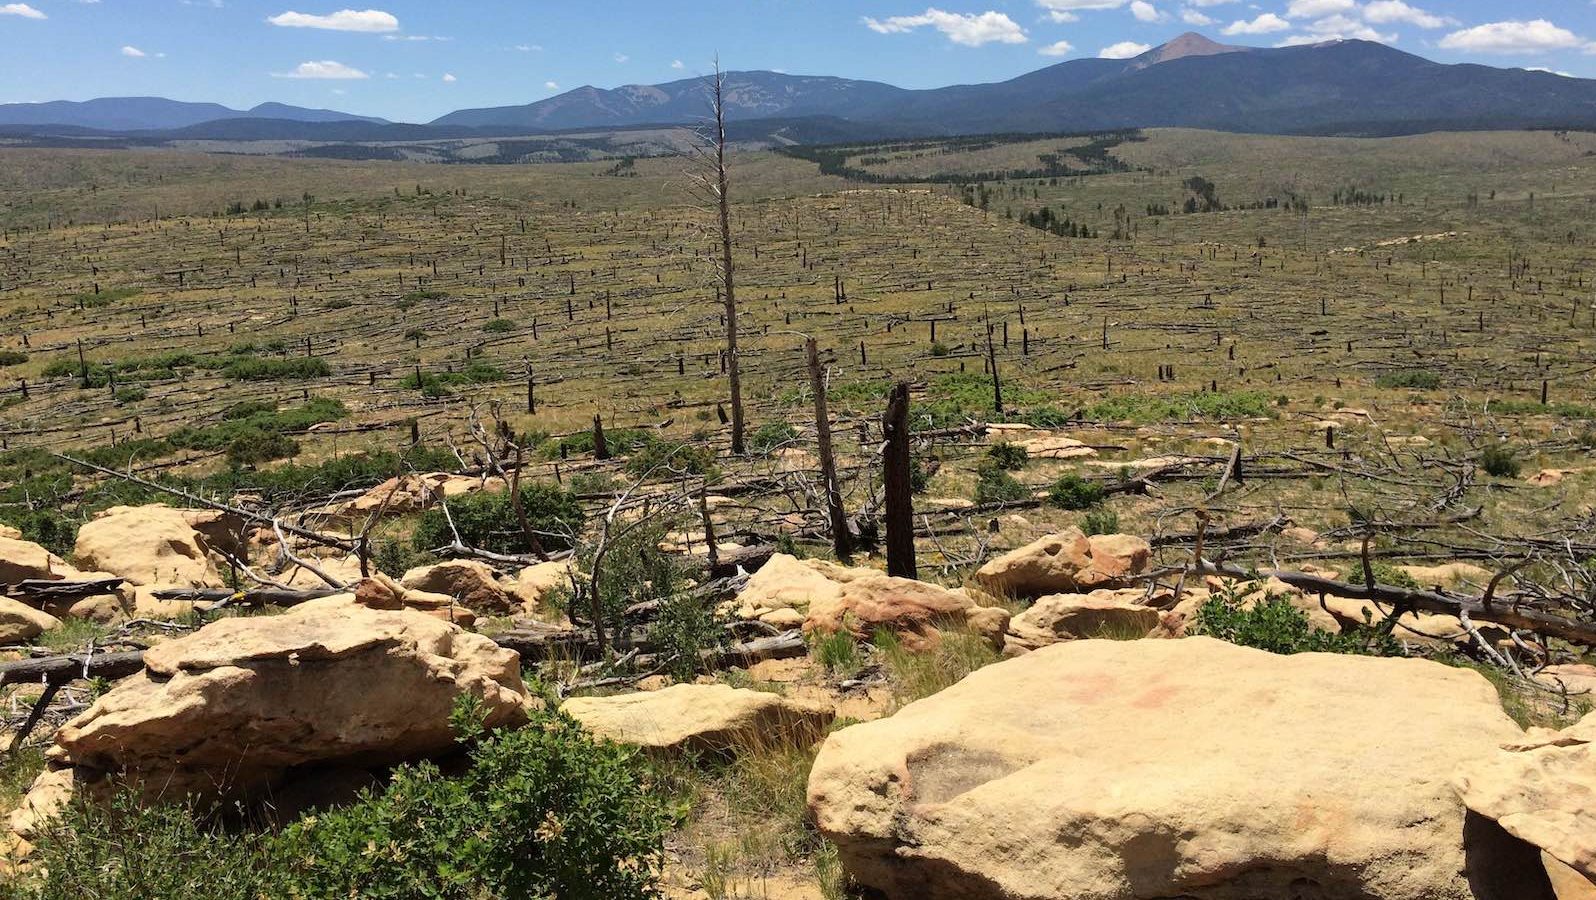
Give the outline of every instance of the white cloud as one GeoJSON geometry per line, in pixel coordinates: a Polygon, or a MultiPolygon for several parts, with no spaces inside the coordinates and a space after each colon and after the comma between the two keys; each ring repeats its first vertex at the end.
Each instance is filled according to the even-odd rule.
{"type": "Polygon", "coordinates": [[[1083,10],[1103,10],[1120,8],[1126,5],[1127,0],[1035,0],[1039,6],[1051,13],[1070,13],[1083,10]]]}
{"type": "Polygon", "coordinates": [[[1374,0],[1364,7],[1363,16],[1367,21],[1378,24],[1407,23],[1423,28],[1437,28],[1456,23],[1454,19],[1433,14],[1399,0],[1374,0]]]}
{"type": "Polygon", "coordinates": [[[1129,59],[1147,52],[1152,49],[1150,45],[1128,41],[1124,41],[1103,48],[1098,54],[1099,58],[1110,59],[1129,59]]]}
{"type": "Polygon", "coordinates": [[[528,52],[540,52],[544,49],[541,45],[533,44],[518,44],[513,47],[514,50],[525,53],[528,52]]]}
{"type": "Polygon", "coordinates": [[[458,81],[457,77],[451,73],[445,73],[441,80],[445,83],[454,83],[458,81]]]}
{"type": "Polygon", "coordinates": [[[1223,35],[1251,35],[1277,32],[1291,29],[1291,24],[1279,16],[1273,13],[1264,13],[1252,20],[1236,20],[1222,30],[1223,35]]]}
{"type": "Polygon", "coordinates": [[[1041,48],[1037,51],[1042,55],[1052,57],[1062,57],[1067,55],[1075,49],[1073,45],[1066,40],[1060,40],[1041,48]]]}
{"type": "Polygon", "coordinates": [[[1065,24],[1080,22],[1080,16],[1072,12],[1061,10],[1056,10],[1047,12],[1047,20],[1052,23],[1057,24],[1065,24]]]}
{"type": "Polygon", "coordinates": [[[1157,9],[1154,5],[1146,0],[1133,0],[1129,7],[1132,14],[1139,21],[1150,23],[1157,23],[1167,21],[1168,17],[1157,9]]]}
{"type": "Polygon", "coordinates": [[[1286,16],[1290,18],[1316,18],[1355,11],[1358,7],[1355,0],[1292,0],[1286,11],[1286,16]]]}
{"type": "Polygon", "coordinates": [[[1442,38],[1439,43],[1440,48],[1483,53],[1533,53],[1590,47],[1587,41],[1543,18],[1529,21],[1505,21],[1486,24],[1453,32],[1442,38]]]}
{"type": "Polygon", "coordinates": [[[560,89],[559,84],[553,80],[545,81],[544,89],[551,91],[556,91],[560,89]]]}
{"type": "Polygon", "coordinates": [[[672,61],[670,68],[674,70],[681,70],[685,69],[685,65],[682,60],[677,59],[672,61]]]}
{"type": "Polygon", "coordinates": [[[345,9],[326,15],[316,15],[289,11],[266,19],[269,23],[282,27],[309,28],[325,30],[376,33],[393,32],[399,30],[399,21],[393,14],[384,11],[372,9],[360,11],[345,9]]]}
{"type": "Polygon", "coordinates": [[[624,64],[628,62],[630,58],[625,54],[617,52],[613,56],[614,61],[618,64],[624,64]]]}
{"type": "Polygon", "coordinates": [[[354,80],[370,78],[367,73],[339,62],[330,60],[309,61],[299,64],[293,71],[286,73],[273,73],[273,77],[297,79],[330,80],[354,80]]]}
{"type": "Polygon", "coordinates": [[[1014,44],[1025,43],[1028,39],[1024,30],[1005,14],[993,11],[976,14],[951,13],[932,7],[922,14],[910,16],[896,16],[882,20],[866,17],[862,20],[867,27],[881,34],[905,33],[926,26],[933,27],[958,45],[976,47],[992,42],[1014,44]]]}
{"type": "Polygon", "coordinates": [[[147,54],[138,48],[130,45],[123,45],[120,50],[121,55],[130,58],[146,58],[147,54]]]}
{"type": "Polygon", "coordinates": [[[0,15],[8,15],[39,20],[48,18],[46,14],[25,3],[8,3],[0,6],[0,15]]]}
{"type": "Polygon", "coordinates": [[[1181,12],[1181,19],[1185,24],[1202,27],[1209,26],[1215,24],[1216,20],[1198,10],[1190,8],[1184,8],[1181,12]]]}
{"type": "Polygon", "coordinates": [[[1578,76],[1568,72],[1559,70],[1555,70],[1544,67],[1528,67],[1525,71],[1537,72],[1556,75],[1561,77],[1570,78],[1577,78],[1578,76]]]}

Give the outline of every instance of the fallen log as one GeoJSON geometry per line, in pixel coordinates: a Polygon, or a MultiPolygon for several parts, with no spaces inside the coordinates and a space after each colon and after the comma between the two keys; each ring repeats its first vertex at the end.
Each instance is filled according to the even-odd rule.
{"type": "Polygon", "coordinates": [[[223,588],[171,588],[152,591],[156,599],[164,601],[203,603],[225,603],[230,606],[245,606],[254,607],[267,606],[290,607],[314,600],[351,591],[328,588],[297,590],[270,588],[262,588],[240,591],[223,588]]]}
{"type": "Polygon", "coordinates": [[[71,581],[29,579],[10,585],[0,585],[0,593],[19,600],[58,601],[79,600],[91,597],[114,594],[125,583],[123,578],[71,581]]]}
{"type": "Polygon", "coordinates": [[[128,651],[96,654],[70,654],[0,663],[0,687],[10,684],[39,683],[60,685],[82,678],[120,679],[137,673],[143,668],[143,651],[128,651]]]}
{"type": "Polygon", "coordinates": [[[1410,610],[1420,610],[1456,616],[1465,615],[1475,619],[1557,638],[1587,647],[1596,646],[1596,623],[1583,622],[1525,606],[1510,596],[1473,598],[1434,590],[1413,589],[1382,584],[1356,584],[1300,572],[1272,569],[1247,570],[1241,567],[1202,560],[1193,570],[1197,574],[1244,580],[1275,578],[1304,592],[1385,603],[1410,610]]]}

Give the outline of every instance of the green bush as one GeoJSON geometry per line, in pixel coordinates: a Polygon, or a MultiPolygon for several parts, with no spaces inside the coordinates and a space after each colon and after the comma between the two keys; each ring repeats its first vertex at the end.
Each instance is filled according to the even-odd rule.
{"type": "Polygon", "coordinates": [[[1250,418],[1272,418],[1278,415],[1268,394],[1256,391],[1200,392],[1172,395],[1120,395],[1094,404],[1085,411],[1085,419],[1097,421],[1128,421],[1140,424],[1164,421],[1200,420],[1221,421],[1250,418]]]}
{"type": "Polygon", "coordinates": [[[29,357],[27,353],[20,351],[6,349],[0,351],[0,367],[18,365],[26,362],[29,357]]]}
{"type": "MultiPolygon", "coordinates": [[[[448,509],[464,543],[475,548],[505,554],[526,553],[530,550],[507,491],[468,494],[448,501],[448,509]]],[[[523,482],[520,486],[520,495],[528,525],[535,531],[546,550],[567,550],[584,523],[584,515],[574,496],[553,483],[523,482]]],[[[424,512],[413,534],[413,546],[419,551],[450,545],[453,540],[446,517],[440,508],[424,512]]]]}
{"type": "Polygon", "coordinates": [[[300,447],[296,441],[280,433],[255,430],[248,430],[239,434],[228,443],[226,454],[228,462],[235,466],[257,465],[262,463],[291,458],[298,455],[300,447]]]}
{"type": "Polygon", "coordinates": [[[1030,499],[1030,491],[1007,472],[993,465],[983,465],[977,472],[978,477],[974,492],[974,500],[977,504],[1012,503],[1030,499]]]}
{"type": "Polygon", "coordinates": [[[1081,529],[1086,536],[1114,534],[1120,533],[1121,526],[1118,514],[1113,510],[1105,508],[1099,508],[1088,511],[1082,518],[1081,529]]]}
{"type": "Polygon", "coordinates": [[[1234,585],[1213,596],[1199,607],[1189,633],[1213,637],[1236,644],[1287,655],[1306,652],[1323,652],[1379,656],[1402,656],[1400,644],[1387,632],[1371,627],[1359,627],[1348,632],[1334,633],[1314,628],[1306,613],[1280,595],[1266,595],[1254,582],[1244,585],[1234,585]]]}
{"type": "Polygon", "coordinates": [[[1506,445],[1497,444],[1486,447],[1481,453],[1480,462],[1481,468],[1488,474],[1494,477],[1507,478],[1517,477],[1520,473],[1520,465],[1512,448],[1506,445]]]}
{"type": "Polygon", "coordinates": [[[249,357],[237,357],[227,362],[222,369],[223,376],[231,380],[253,381],[288,380],[305,380],[330,376],[331,370],[326,361],[318,357],[296,357],[280,359],[249,357]]]}
{"type": "Polygon", "coordinates": [[[1028,453],[1023,447],[1006,442],[1000,442],[991,446],[988,451],[989,461],[998,468],[1007,471],[1016,471],[1024,468],[1030,459],[1028,453]]]}
{"type": "MultiPolygon", "coordinates": [[[[695,677],[702,666],[701,654],[724,646],[726,634],[710,608],[700,599],[688,593],[678,593],[665,599],[657,619],[650,629],[650,637],[657,648],[658,656],[664,663],[666,672],[679,681],[689,681],[695,677]]],[[[680,577],[678,573],[672,572],[673,577],[680,577]]]]}
{"type": "Polygon", "coordinates": [[[748,444],[752,451],[762,455],[766,455],[796,440],[798,436],[797,430],[790,424],[783,422],[772,422],[761,426],[749,438],[748,444]]]}
{"type": "Polygon", "coordinates": [[[510,320],[501,318],[486,321],[483,326],[483,331],[492,334],[505,334],[513,332],[516,326],[514,322],[510,320]]]}
{"type": "Polygon", "coordinates": [[[648,444],[632,455],[627,462],[627,471],[636,478],[651,473],[657,480],[685,474],[712,477],[717,473],[713,452],[706,448],[685,442],[655,441],[648,444]]]}
{"type": "Polygon", "coordinates": [[[0,884],[0,897],[9,900],[132,900],[253,900],[285,896],[286,874],[274,855],[271,838],[255,833],[224,834],[181,805],[143,807],[125,792],[103,807],[88,803],[73,804],[39,836],[32,877],[12,878],[0,884]]]}
{"type": "Polygon", "coordinates": [[[1379,387],[1393,389],[1431,390],[1439,388],[1441,384],[1440,374],[1427,370],[1404,370],[1384,373],[1376,377],[1375,383],[1379,387]]]}
{"type": "Polygon", "coordinates": [[[358,803],[293,824],[278,841],[293,898],[372,898],[460,900],[483,898],[554,898],[565,900],[650,900],[661,896],[658,885],[666,835],[676,817],[651,790],[635,751],[590,736],[576,721],[554,709],[552,702],[527,727],[486,737],[470,749],[470,769],[460,778],[447,778],[431,763],[400,767],[385,791],[366,793],[358,803]]]}
{"type": "Polygon", "coordinates": [[[1067,510],[1083,510],[1091,508],[1103,500],[1105,492],[1101,485],[1089,481],[1074,473],[1067,473],[1055,481],[1048,490],[1048,502],[1055,506],[1067,510]]]}
{"type": "MultiPolygon", "coordinates": [[[[611,454],[626,455],[653,443],[658,439],[651,430],[631,428],[619,428],[605,431],[606,446],[611,454]]],[[[591,430],[576,433],[544,445],[541,451],[546,458],[559,458],[562,450],[568,454],[592,454],[595,448],[591,430]]]]}
{"type": "MultiPolygon", "coordinates": [[[[78,803],[41,837],[32,873],[0,883],[0,896],[9,900],[330,900],[355,897],[394,900],[485,900],[491,898],[582,900],[656,900],[666,837],[678,817],[670,802],[652,792],[647,768],[635,751],[591,736],[550,702],[526,727],[481,738],[470,746],[466,771],[449,778],[432,762],[398,767],[386,788],[366,790],[352,805],[300,819],[276,835],[263,831],[221,830],[183,806],[141,806],[125,793],[107,808],[78,803]]],[[[455,719],[469,737],[480,738],[480,718],[465,705],[455,719]]]]}

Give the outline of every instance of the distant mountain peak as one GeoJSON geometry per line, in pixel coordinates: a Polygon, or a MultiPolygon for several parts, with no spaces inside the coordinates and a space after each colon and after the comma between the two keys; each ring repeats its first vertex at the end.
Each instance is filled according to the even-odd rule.
{"type": "Polygon", "coordinates": [[[1218,43],[1196,32],[1188,32],[1135,58],[1132,62],[1136,68],[1143,68],[1165,62],[1188,57],[1213,56],[1224,54],[1249,51],[1253,48],[1218,43]]]}

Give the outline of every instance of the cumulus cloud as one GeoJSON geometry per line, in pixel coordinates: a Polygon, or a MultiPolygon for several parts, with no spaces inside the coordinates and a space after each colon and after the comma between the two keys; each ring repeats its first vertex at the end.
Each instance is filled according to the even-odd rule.
{"type": "Polygon", "coordinates": [[[120,54],[125,57],[134,58],[144,58],[148,55],[138,48],[131,45],[125,45],[120,48],[120,54]]]}
{"type": "Polygon", "coordinates": [[[545,82],[544,86],[546,90],[553,91],[559,90],[559,84],[552,80],[550,80],[545,82]]]}
{"type": "Polygon", "coordinates": [[[1581,48],[1590,49],[1589,43],[1572,32],[1544,19],[1526,21],[1511,20],[1485,24],[1453,32],[1443,37],[1438,44],[1444,49],[1483,53],[1522,54],[1581,48]]]}
{"type": "Polygon", "coordinates": [[[1099,58],[1110,59],[1129,59],[1147,52],[1152,49],[1150,45],[1128,41],[1124,41],[1102,48],[1099,53],[1099,58]]]}
{"type": "Polygon", "coordinates": [[[1336,14],[1342,14],[1358,10],[1358,6],[1355,0],[1292,0],[1287,9],[1286,14],[1287,18],[1316,18],[1336,14]]]}
{"type": "Polygon", "coordinates": [[[369,78],[368,74],[360,70],[332,60],[302,62],[292,72],[282,73],[273,73],[273,77],[297,79],[326,80],[356,80],[369,78]]]}
{"type": "Polygon", "coordinates": [[[25,3],[8,3],[0,6],[0,15],[7,15],[40,20],[47,18],[46,14],[35,8],[25,3]]]}
{"type": "Polygon", "coordinates": [[[1380,24],[1405,23],[1424,28],[1437,28],[1456,23],[1454,19],[1433,14],[1425,10],[1410,5],[1402,0],[1374,0],[1364,7],[1363,16],[1369,22],[1380,24]]]}
{"type": "Polygon", "coordinates": [[[1285,47],[1321,43],[1339,40],[1366,40],[1390,44],[1398,41],[1398,35],[1382,33],[1359,20],[1343,15],[1332,15],[1305,25],[1304,33],[1292,34],[1275,45],[1285,47]]]}
{"type": "Polygon", "coordinates": [[[1290,23],[1278,15],[1271,13],[1264,13],[1251,20],[1238,20],[1225,27],[1221,32],[1226,35],[1251,35],[1271,33],[1288,30],[1292,27],[1290,23]]]}
{"type": "Polygon", "coordinates": [[[451,73],[445,73],[441,80],[445,83],[454,83],[458,80],[456,76],[451,73]]]}
{"type": "Polygon", "coordinates": [[[1024,30],[1005,14],[993,11],[976,14],[951,13],[933,7],[918,15],[892,17],[884,19],[865,17],[862,22],[872,30],[884,34],[904,33],[928,26],[934,28],[956,44],[975,47],[994,42],[1013,44],[1025,43],[1028,39],[1024,30]]]}
{"type": "Polygon", "coordinates": [[[685,69],[685,65],[681,59],[675,59],[669,66],[674,70],[681,70],[685,69]]]}
{"type": "Polygon", "coordinates": [[[1146,0],[1133,0],[1129,7],[1132,14],[1139,21],[1151,23],[1157,23],[1167,21],[1168,17],[1160,11],[1151,3],[1146,0]]]}
{"type": "Polygon", "coordinates": [[[1060,40],[1041,48],[1038,52],[1042,55],[1052,57],[1062,57],[1067,55],[1074,50],[1074,46],[1066,40],[1060,40]]]}
{"type": "Polygon", "coordinates": [[[1181,19],[1185,24],[1202,27],[1210,26],[1216,23],[1216,20],[1196,9],[1188,8],[1184,8],[1181,12],[1181,19]]]}
{"type": "Polygon", "coordinates": [[[396,31],[400,28],[398,19],[390,13],[374,9],[360,10],[345,9],[326,15],[317,15],[288,11],[275,16],[268,17],[267,21],[276,26],[353,32],[384,33],[396,31]]]}

